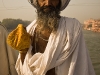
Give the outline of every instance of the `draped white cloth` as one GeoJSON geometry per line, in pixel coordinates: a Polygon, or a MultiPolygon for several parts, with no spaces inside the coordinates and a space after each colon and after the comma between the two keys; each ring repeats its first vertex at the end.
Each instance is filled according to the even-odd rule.
{"type": "Polygon", "coordinates": [[[15,69],[15,65],[17,58],[17,54],[16,56],[14,50],[13,50],[7,45],[6,41],[8,33],[6,29],[3,25],[0,25],[0,75],[17,75],[17,73],[15,69]]]}
{"type": "MultiPolygon", "coordinates": [[[[50,35],[46,48],[44,53],[36,53],[36,54],[32,56],[31,53],[32,47],[31,45],[26,55],[23,65],[22,66],[20,55],[19,53],[19,56],[16,63],[16,69],[18,73],[18,75],[45,75],[47,71],[55,67],[56,69],[56,74],[59,75],[95,75],[95,74],[89,55],[87,49],[85,45],[85,43],[82,32],[81,25],[76,19],[65,17],[61,17],[59,24],[59,26],[57,32],[55,33],[52,32],[50,35]]],[[[27,32],[29,32],[32,36],[34,33],[34,31],[36,26],[35,22],[37,21],[33,21],[27,28],[27,32]]]]}

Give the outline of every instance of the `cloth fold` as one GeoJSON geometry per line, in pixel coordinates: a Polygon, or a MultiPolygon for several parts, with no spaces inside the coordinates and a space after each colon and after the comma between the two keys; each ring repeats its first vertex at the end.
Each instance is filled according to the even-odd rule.
{"type": "MultiPolygon", "coordinates": [[[[95,75],[94,70],[91,63],[90,59],[88,55],[87,48],[86,48],[82,32],[81,25],[76,19],[65,17],[61,17],[59,24],[59,25],[58,29],[56,33],[51,33],[51,34],[44,53],[36,53],[36,54],[32,56],[31,54],[32,46],[30,46],[30,48],[27,53],[25,58],[24,63],[23,65],[19,63],[21,60],[19,54],[19,57],[17,61],[16,66],[17,72],[21,75],[21,73],[25,75],[45,75],[47,71],[55,67],[56,69],[56,74],[59,75],[95,75]]],[[[27,28],[27,31],[31,36],[32,34],[33,36],[36,25],[34,20],[27,28]]]]}

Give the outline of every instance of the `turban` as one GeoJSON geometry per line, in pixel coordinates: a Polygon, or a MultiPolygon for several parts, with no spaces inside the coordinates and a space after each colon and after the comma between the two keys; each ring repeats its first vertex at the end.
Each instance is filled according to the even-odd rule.
{"type": "MultiPolygon", "coordinates": [[[[69,4],[70,0],[61,0],[61,4],[60,11],[64,10],[67,6],[69,4]]],[[[34,6],[36,9],[37,5],[37,0],[28,0],[30,4],[34,6]]]]}

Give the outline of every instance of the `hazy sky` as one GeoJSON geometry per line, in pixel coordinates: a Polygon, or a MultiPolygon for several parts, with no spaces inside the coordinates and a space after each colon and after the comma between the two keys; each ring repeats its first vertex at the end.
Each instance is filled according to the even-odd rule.
{"type": "MultiPolygon", "coordinates": [[[[69,5],[65,10],[61,12],[61,15],[64,16],[73,18],[77,18],[81,23],[85,22],[83,21],[86,20],[90,18],[96,19],[100,19],[100,0],[71,0],[69,5]]],[[[36,15],[35,11],[37,10],[34,8],[29,4],[27,0],[0,0],[0,21],[1,21],[6,18],[12,18],[16,19],[21,18],[19,19],[33,21],[35,19],[36,15]]]]}

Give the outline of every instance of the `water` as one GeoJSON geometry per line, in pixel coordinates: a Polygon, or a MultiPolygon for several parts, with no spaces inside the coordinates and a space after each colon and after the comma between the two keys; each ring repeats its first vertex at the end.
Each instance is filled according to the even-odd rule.
{"type": "Polygon", "coordinates": [[[86,43],[86,44],[88,48],[89,52],[93,65],[96,75],[100,75],[100,33],[95,32],[97,33],[91,31],[83,30],[84,36],[86,43]]]}

